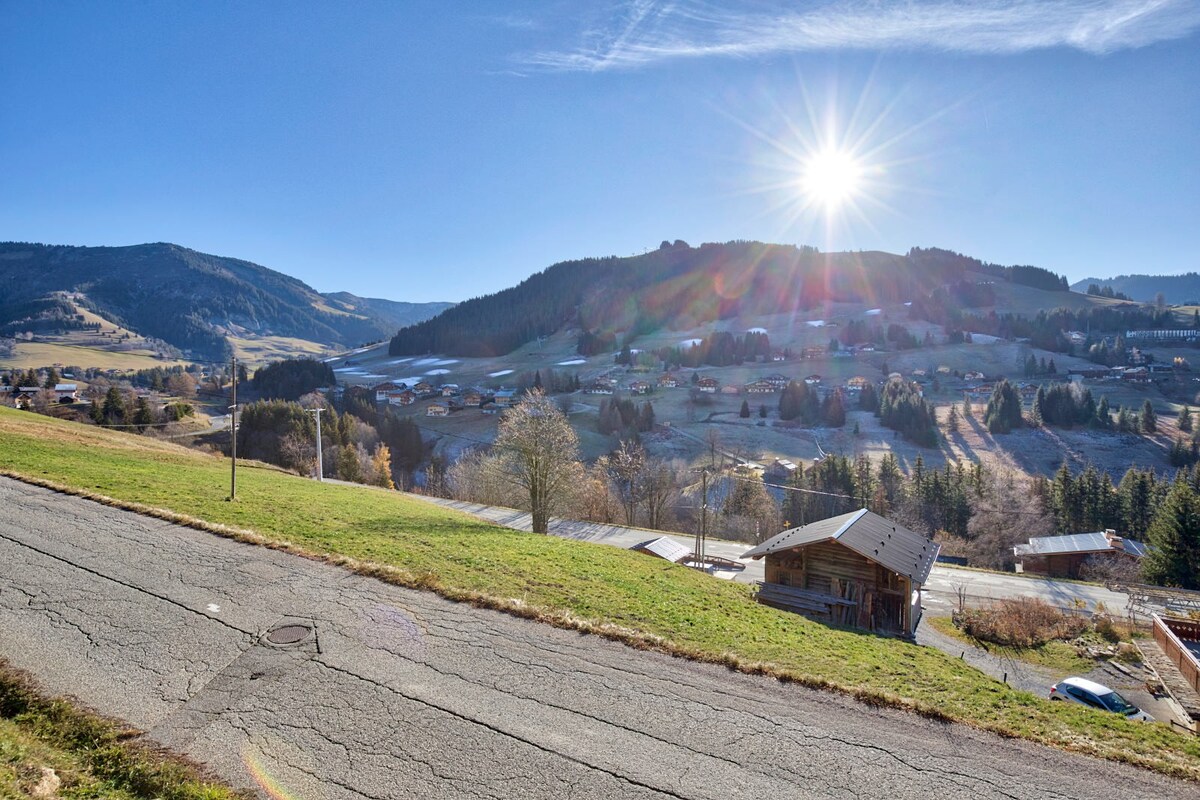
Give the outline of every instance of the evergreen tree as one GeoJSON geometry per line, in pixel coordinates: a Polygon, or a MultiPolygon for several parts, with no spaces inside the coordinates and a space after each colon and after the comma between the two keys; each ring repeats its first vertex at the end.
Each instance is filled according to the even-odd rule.
{"type": "Polygon", "coordinates": [[[877,390],[873,383],[868,383],[859,391],[858,406],[860,410],[868,411],[874,414],[879,414],[879,399],[877,390]]]}
{"type": "MultiPolygon", "coordinates": [[[[42,388],[49,389],[53,389],[60,381],[59,373],[57,371],[54,367],[50,367],[47,371],[44,383],[42,388]]],[[[29,385],[36,385],[36,383],[32,383],[29,385]]]]}
{"type": "Polygon", "coordinates": [[[765,404],[760,404],[758,411],[758,416],[762,419],[767,419],[769,411],[765,404]]]}
{"type": "Polygon", "coordinates": [[[643,432],[648,432],[653,430],[656,419],[654,410],[650,401],[644,401],[639,412],[637,426],[638,431],[643,432]]]}
{"type": "Polygon", "coordinates": [[[1147,534],[1149,551],[1143,562],[1143,575],[1148,582],[1187,589],[1200,589],[1200,498],[1187,482],[1177,479],[1154,517],[1147,534]]]}
{"type": "Polygon", "coordinates": [[[1002,380],[996,385],[986,408],[983,420],[989,431],[994,434],[1007,433],[1022,425],[1021,401],[1016,389],[1006,380],[1002,380]]]}
{"type": "Polygon", "coordinates": [[[147,402],[145,397],[139,396],[136,402],[132,422],[137,428],[139,432],[144,432],[149,425],[154,421],[152,412],[147,402]]]}
{"type": "Polygon", "coordinates": [[[1139,420],[1139,424],[1140,430],[1144,433],[1153,433],[1157,432],[1157,418],[1150,400],[1146,399],[1143,404],[1139,420]]]}
{"type": "Polygon", "coordinates": [[[350,482],[361,483],[363,477],[360,459],[355,445],[347,444],[338,448],[336,456],[336,476],[341,480],[350,482]]]}
{"type": "Polygon", "coordinates": [[[841,390],[837,389],[828,395],[822,405],[822,416],[824,424],[830,427],[840,428],[844,426],[846,419],[845,406],[841,390]]]}
{"type": "Polygon", "coordinates": [[[956,407],[952,403],[947,419],[947,430],[951,433],[958,433],[959,429],[959,415],[956,407]]]}
{"type": "Polygon", "coordinates": [[[1123,525],[1118,525],[1133,539],[1144,541],[1153,516],[1157,499],[1154,487],[1155,480],[1152,473],[1131,467],[1122,478],[1118,485],[1118,493],[1120,500],[1120,509],[1123,525]]]}
{"type": "Polygon", "coordinates": [[[1192,432],[1193,428],[1193,422],[1190,408],[1185,404],[1180,410],[1177,420],[1177,427],[1182,432],[1192,432]]]}
{"type": "Polygon", "coordinates": [[[1044,386],[1039,385],[1031,413],[1032,421],[1034,425],[1041,426],[1045,421],[1046,394],[1044,386]]]}
{"type": "Polygon", "coordinates": [[[750,417],[751,415],[750,409],[748,401],[744,399],[741,406],[739,413],[739,417],[744,419],[750,417]]]}
{"type": "Polygon", "coordinates": [[[1097,427],[1103,429],[1111,429],[1113,424],[1108,399],[1105,394],[1100,400],[1092,423],[1097,427]]]}
{"type": "Polygon", "coordinates": [[[126,404],[121,392],[116,386],[110,386],[106,393],[103,405],[103,416],[106,424],[111,425],[119,424],[124,422],[127,412],[126,404]]]}

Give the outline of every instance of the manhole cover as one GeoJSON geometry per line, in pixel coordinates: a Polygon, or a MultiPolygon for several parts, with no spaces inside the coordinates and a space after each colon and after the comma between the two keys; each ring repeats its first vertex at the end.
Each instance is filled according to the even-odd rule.
{"type": "Polygon", "coordinates": [[[308,626],[296,624],[279,626],[268,632],[265,638],[269,643],[277,645],[288,645],[301,643],[309,638],[312,634],[312,629],[308,626]]]}

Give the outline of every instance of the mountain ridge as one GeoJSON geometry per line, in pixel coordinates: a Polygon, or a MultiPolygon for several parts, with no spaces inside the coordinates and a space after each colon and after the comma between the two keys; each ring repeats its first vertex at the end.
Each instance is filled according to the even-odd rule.
{"type": "Polygon", "coordinates": [[[1167,302],[1173,304],[1197,304],[1200,300],[1200,273],[1193,271],[1185,273],[1173,275],[1154,275],[1145,273],[1125,274],[1107,278],[1086,278],[1072,284],[1072,290],[1084,292],[1093,284],[1100,288],[1109,287],[1115,292],[1122,293],[1137,301],[1152,302],[1160,291],[1167,302]]]}
{"type": "Polygon", "coordinates": [[[873,251],[825,253],[809,246],[743,241],[703,244],[696,248],[676,239],[648,253],[621,258],[615,256],[559,262],[502,291],[464,301],[434,317],[398,331],[389,344],[390,355],[405,356],[432,353],[469,357],[503,355],[526,343],[566,328],[578,329],[580,355],[594,354],[655,330],[676,329],[737,316],[810,310],[826,303],[848,301],[882,305],[925,300],[939,290],[956,289],[964,307],[990,291],[977,280],[1003,280],[1053,292],[1069,292],[1065,278],[1038,267],[997,265],[938,248],[913,248],[905,255],[873,251]]]}
{"type": "Polygon", "coordinates": [[[398,304],[341,293],[322,294],[295,277],[242,259],[208,254],[167,242],[111,247],[93,247],[0,241],[0,336],[18,331],[63,330],[82,326],[70,300],[125,328],[163,342],[195,358],[224,359],[231,350],[229,337],[239,335],[291,337],[330,346],[347,347],[385,338],[422,315],[422,305],[431,314],[444,310],[445,304],[398,304]]]}

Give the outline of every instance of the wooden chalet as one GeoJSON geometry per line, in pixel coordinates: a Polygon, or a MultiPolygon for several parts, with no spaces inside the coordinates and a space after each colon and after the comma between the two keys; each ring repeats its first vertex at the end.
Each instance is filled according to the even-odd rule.
{"type": "Polygon", "coordinates": [[[426,410],[427,416],[434,417],[445,417],[450,414],[451,408],[449,404],[440,402],[436,402],[429,405],[426,410]]]}
{"type": "Polygon", "coordinates": [[[469,390],[463,394],[463,404],[469,407],[477,407],[481,405],[484,399],[484,394],[476,390],[469,390]]]}
{"type": "Polygon", "coordinates": [[[785,531],[745,553],[743,558],[766,559],[765,576],[756,597],[762,603],[809,616],[822,621],[884,633],[913,636],[921,616],[921,590],[941,548],[938,544],[863,508],[859,510],[785,531]]]}
{"type": "Polygon", "coordinates": [[[41,387],[33,386],[27,386],[25,387],[18,387],[13,394],[13,400],[14,404],[18,409],[25,410],[29,410],[32,406],[34,400],[41,390],[41,387]]]}
{"type": "Polygon", "coordinates": [[[415,403],[418,399],[416,394],[410,390],[406,389],[402,391],[395,391],[387,393],[386,398],[387,402],[391,405],[406,406],[415,403]]]}
{"type": "Polygon", "coordinates": [[[870,384],[870,380],[863,376],[854,376],[846,381],[846,387],[849,391],[854,392],[860,391],[870,384]]]}
{"type": "Polygon", "coordinates": [[[769,383],[777,390],[784,390],[790,381],[790,377],[776,373],[764,376],[760,380],[769,383]]]}
{"type": "Polygon", "coordinates": [[[495,392],[493,396],[493,401],[496,406],[503,408],[514,406],[518,401],[518,394],[516,389],[502,389],[495,392]]]}
{"type": "Polygon", "coordinates": [[[968,388],[964,390],[965,399],[975,402],[985,402],[992,396],[995,387],[989,383],[977,386],[968,388]]]}
{"type": "Polygon", "coordinates": [[[54,387],[57,402],[62,403],[66,403],[75,402],[78,398],[78,386],[74,383],[57,383],[54,387]]]}
{"type": "Polygon", "coordinates": [[[460,388],[458,384],[452,383],[442,384],[440,388],[440,392],[443,397],[456,397],[460,392],[460,388]]]}
{"type": "Polygon", "coordinates": [[[629,390],[631,394],[638,395],[645,395],[653,388],[649,382],[642,380],[635,380],[629,384],[629,390]]]}
{"type": "Polygon", "coordinates": [[[699,379],[695,385],[700,392],[715,394],[718,390],[720,385],[717,379],[709,377],[705,377],[699,379]]]}
{"type": "Polygon", "coordinates": [[[1118,536],[1114,530],[1109,529],[1102,532],[1095,532],[1046,537],[1031,537],[1027,544],[1016,545],[1013,549],[1017,562],[1016,571],[1041,574],[1051,577],[1078,578],[1085,560],[1127,560],[1138,561],[1147,554],[1147,544],[1118,536]]]}
{"type": "Polygon", "coordinates": [[[401,391],[407,388],[406,384],[393,382],[386,382],[375,385],[372,389],[375,393],[376,402],[388,402],[388,397],[390,393],[401,391]]]}
{"type": "Polygon", "coordinates": [[[1120,376],[1123,381],[1135,383],[1150,383],[1150,372],[1146,366],[1138,366],[1125,369],[1120,376]]]}
{"type": "Polygon", "coordinates": [[[418,396],[427,396],[437,393],[437,390],[434,385],[426,381],[420,381],[411,388],[418,396]]]}
{"type": "Polygon", "coordinates": [[[773,383],[763,379],[761,379],[745,384],[744,388],[747,393],[752,394],[767,394],[777,391],[773,383]]]}
{"type": "Polygon", "coordinates": [[[677,388],[680,384],[680,380],[674,375],[669,373],[665,373],[657,379],[657,384],[659,388],[677,388]]]}

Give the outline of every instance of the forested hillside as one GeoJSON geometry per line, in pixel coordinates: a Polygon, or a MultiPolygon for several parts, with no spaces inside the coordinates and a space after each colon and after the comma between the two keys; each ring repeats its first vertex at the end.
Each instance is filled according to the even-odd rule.
{"type": "Polygon", "coordinates": [[[904,256],[878,252],[822,253],[814,248],[741,241],[692,247],[678,240],[645,255],[588,259],[558,263],[504,291],[467,301],[427,321],[402,329],[390,342],[391,355],[413,355],[433,352],[464,356],[488,356],[508,353],[525,343],[567,327],[578,328],[581,353],[630,342],[638,335],[662,329],[681,329],[721,319],[813,309],[827,302],[859,302],[878,305],[912,301],[931,295],[936,289],[962,281],[970,273],[1054,291],[1067,291],[1065,279],[1037,267],[1000,267],[944,250],[915,248],[904,256]]]}
{"type": "Polygon", "coordinates": [[[204,254],[172,244],[161,243],[119,247],[79,247],[0,242],[0,336],[27,330],[72,327],[73,302],[141,335],[162,340],[198,358],[224,358],[229,350],[227,335],[244,334],[293,337],[329,345],[350,346],[386,337],[396,330],[395,309],[381,316],[371,305],[382,301],[358,302],[364,308],[345,309],[297,279],[247,261],[204,254]]]}
{"type": "Polygon", "coordinates": [[[1123,275],[1105,279],[1089,278],[1079,281],[1071,287],[1077,291],[1087,292],[1092,285],[1101,290],[1107,287],[1136,301],[1153,302],[1161,292],[1165,301],[1172,304],[1200,304],[1200,273],[1194,272],[1178,275],[1153,275],[1145,274],[1123,275]]]}

